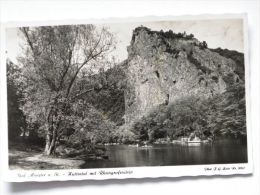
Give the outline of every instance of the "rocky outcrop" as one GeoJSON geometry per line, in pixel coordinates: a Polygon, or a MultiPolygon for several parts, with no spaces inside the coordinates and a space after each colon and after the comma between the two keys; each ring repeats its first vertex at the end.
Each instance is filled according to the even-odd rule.
{"type": "Polygon", "coordinates": [[[139,119],[143,116],[149,113],[152,109],[161,105],[166,105],[178,99],[191,96],[202,97],[208,98],[218,94],[222,94],[230,87],[237,83],[243,83],[244,79],[238,74],[237,69],[241,70],[235,60],[225,57],[221,52],[208,49],[206,43],[199,41],[191,35],[186,35],[186,33],[176,34],[171,31],[165,32],[152,31],[145,27],[139,27],[134,30],[131,43],[128,49],[128,64],[126,73],[127,81],[125,92],[125,122],[129,123],[139,119]]]}

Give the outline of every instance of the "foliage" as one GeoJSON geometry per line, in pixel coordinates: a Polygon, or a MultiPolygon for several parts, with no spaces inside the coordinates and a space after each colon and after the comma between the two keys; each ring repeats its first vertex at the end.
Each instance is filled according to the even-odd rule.
{"type": "Polygon", "coordinates": [[[131,131],[128,129],[130,129],[130,125],[129,124],[125,124],[121,126],[113,131],[110,137],[110,138],[109,142],[112,143],[116,143],[129,144],[134,143],[136,142],[138,137],[131,131]]]}
{"type": "Polygon", "coordinates": [[[207,49],[208,47],[207,43],[204,41],[200,43],[199,44],[200,49],[207,49]]]}
{"type": "MultiPolygon", "coordinates": [[[[75,118],[75,127],[76,131],[68,140],[72,143],[84,144],[85,143],[95,144],[94,145],[98,143],[108,143],[110,138],[111,133],[116,127],[116,125],[112,122],[106,119],[105,116],[91,105],[85,101],[81,106],[76,108],[73,112],[77,112],[80,116],[79,112],[84,112],[84,117],[79,117],[75,118]]],[[[76,115],[78,114],[74,113],[72,114],[76,115]]]]}
{"type": "Polygon", "coordinates": [[[8,59],[7,64],[7,88],[8,108],[8,116],[9,140],[14,140],[22,134],[26,128],[26,124],[25,117],[20,107],[23,103],[22,101],[23,95],[22,91],[23,87],[23,85],[21,77],[21,69],[10,61],[8,59]]]}
{"type": "Polygon", "coordinates": [[[244,54],[236,51],[225,49],[217,48],[215,49],[209,49],[212,51],[218,53],[218,54],[227,58],[229,58],[235,61],[236,63],[236,68],[235,73],[239,75],[240,79],[242,79],[244,82],[244,71],[245,73],[244,64],[244,54]]]}
{"type": "Polygon", "coordinates": [[[78,108],[82,105],[78,97],[90,91],[80,81],[92,74],[99,71],[100,67],[104,66],[107,62],[107,55],[114,46],[114,36],[105,28],[98,29],[93,25],[73,25],[69,26],[51,26],[32,28],[27,27],[19,28],[26,42],[26,47],[22,48],[25,54],[18,59],[22,67],[22,74],[26,85],[24,91],[24,104],[22,108],[28,123],[35,123],[39,124],[38,133],[46,137],[46,141],[45,154],[50,155],[55,149],[56,143],[64,127],[71,126],[76,128],[78,122],[86,118],[87,112],[81,112],[78,108]]]}
{"type": "Polygon", "coordinates": [[[94,90],[88,93],[81,97],[86,100],[91,104],[104,115],[105,118],[110,120],[118,126],[123,125],[124,121],[123,117],[125,113],[124,91],[125,87],[125,74],[123,68],[125,67],[121,64],[112,67],[105,71],[105,70],[100,71],[99,73],[91,76],[87,79],[84,80],[84,85],[88,85],[88,88],[94,88],[94,90]]]}
{"type": "Polygon", "coordinates": [[[208,113],[209,113],[208,119],[210,123],[209,127],[214,134],[219,135],[232,136],[237,138],[246,136],[246,120],[245,91],[244,86],[238,84],[230,88],[223,94],[218,96],[209,102],[209,109],[208,113]]]}
{"type": "Polygon", "coordinates": [[[176,101],[169,105],[162,105],[155,109],[147,116],[136,122],[131,129],[137,136],[141,140],[146,140],[153,141],[160,138],[164,138],[168,137],[174,139],[183,136],[187,136],[194,132],[202,138],[205,138],[212,135],[221,136],[231,136],[237,138],[241,138],[246,136],[246,122],[245,99],[244,86],[237,84],[224,93],[208,99],[203,99],[194,97],[190,97],[176,101]]]}

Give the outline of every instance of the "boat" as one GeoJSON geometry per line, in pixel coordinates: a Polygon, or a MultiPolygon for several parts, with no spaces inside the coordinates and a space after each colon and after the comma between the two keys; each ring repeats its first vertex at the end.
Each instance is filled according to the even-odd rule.
{"type": "Polygon", "coordinates": [[[140,147],[144,148],[151,148],[153,146],[151,145],[144,145],[140,147]]]}
{"type": "Polygon", "coordinates": [[[172,142],[170,143],[177,144],[179,144],[183,142],[180,140],[172,140],[172,142]]]}
{"type": "Polygon", "coordinates": [[[139,147],[139,144],[133,144],[135,145],[132,144],[127,146],[130,147],[139,147]]]}
{"type": "Polygon", "coordinates": [[[204,142],[200,140],[196,141],[190,140],[192,141],[186,141],[186,143],[202,143],[204,142]]]}
{"type": "Polygon", "coordinates": [[[192,143],[196,143],[194,144],[201,143],[208,143],[212,141],[208,139],[204,140],[199,139],[201,138],[196,137],[192,140],[190,140],[190,139],[185,141],[185,143],[191,144],[192,143]]]}

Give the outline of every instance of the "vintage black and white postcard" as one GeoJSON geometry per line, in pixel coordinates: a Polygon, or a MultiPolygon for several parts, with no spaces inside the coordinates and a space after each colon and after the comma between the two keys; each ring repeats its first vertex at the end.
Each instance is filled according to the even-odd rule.
{"type": "Polygon", "coordinates": [[[252,161],[250,135],[249,78],[249,70],[247,44],[247,22],[245,15],[226,15],[214,16],[155,17],[99,20],[14,24],[4,24],[1,31],[5,34],[1,51],[1,78],[6,81],[1,87],[1,106],[4,112],[1,134],[1,144],[4,179],[15,182],[36,181],[129,178],[190,176],[207,175],[252,174],[252,161]]]}

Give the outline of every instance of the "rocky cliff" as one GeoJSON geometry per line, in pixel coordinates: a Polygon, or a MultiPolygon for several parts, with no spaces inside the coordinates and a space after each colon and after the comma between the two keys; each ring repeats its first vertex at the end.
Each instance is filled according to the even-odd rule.
{"type": "MultiPolygon", "coordinates": [[[[228,51],[207,49],[207,43],[198,41],[192,34],[187,36],[185,32],[176,34],[171,31],[166,32],[160,31],[152,31],[145,27],[139,27],[134,30],[130,46],[128,48],[128,64],[126,73],[127,80],[127,84],[125,92],[125,116],[126,124],[135,121],[148,114],[152,109],[162,105],[166,105],[177,100],[193,96],[207,99],[216,95],[222,94],[228,89],[234,85],[239,84],[244,85],[243,62],[242,64],[226,55],[228,51]]],[[[240,57],[244,54],[237,53],[240,57]]]]}

